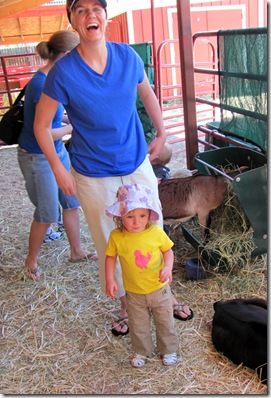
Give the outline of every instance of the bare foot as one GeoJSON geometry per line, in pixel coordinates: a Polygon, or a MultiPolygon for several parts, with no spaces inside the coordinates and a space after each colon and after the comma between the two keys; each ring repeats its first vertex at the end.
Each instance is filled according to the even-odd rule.
{"type": "Polygon", "coordinates": [[[40,277],[40,275],[37,264],[37,260],[34,256],[34,258],[28,254],[25,261],[25,266],[26,274],[28,278],[34,281],[38,281],[40,277]]]}
{"type": "Polygon", "coordinates": [[[73,257],[70,258],[69,261],[75,263],[89,260],[89,259],[93,260],[97,260],[98,258],[97,252],[96,251],[92,252],[86,251],[81,252],[83,253],[78,253],[73,257]]]}
{"type": "Polygon", "coordinates": [[[129,330],[128,323],[128,318],[126,317],[124,318],[120,318],[116,320],[114,320],[112,326],[111,330],[113,334],[117,336],[122,335],[124,335],[128,334],[129,330]]]}
{"type": "Polygon", "coordinates": [[[35,268],[31,268],[26,266],[27,276],[28,278],[34,281],[38,281],[40,277],[40,275],[39,271],[37,267],[35,268]]]}

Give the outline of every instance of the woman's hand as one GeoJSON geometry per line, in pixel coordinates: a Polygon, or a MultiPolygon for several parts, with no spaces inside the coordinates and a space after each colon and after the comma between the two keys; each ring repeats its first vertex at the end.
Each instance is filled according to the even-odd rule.
{"type": "Polygon", "coordinates": [[[61,164],[57,169],[58,170],[53,170],[56,180],[58,187],[67,195],[76,195],[76,183],[74,178],[72,174],[61,164]]]}
{"type": "Polygon", "coordinates": [[[150,162],[157,158],[165,143],[166,139],[164,135],[163,136],[155,138],[150,144],[148,148],[148,150],[150,157],[150,162]]]}

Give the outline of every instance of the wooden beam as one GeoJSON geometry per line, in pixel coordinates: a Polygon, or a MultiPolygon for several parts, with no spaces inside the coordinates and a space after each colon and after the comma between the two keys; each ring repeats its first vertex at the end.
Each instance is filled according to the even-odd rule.
{"type": "Polygon", "coordinates": [[[21,39],[24,40],[23,34],[22,33],[22,29],[20,21],[20,18],[17,18],[19,29],[21,39]]]}
{"type": "Polygon", "coordinates": [[[186,147],[187,167],[189,170],[195,169],[194,158],[195,155],[198,151],[197,124],[194,75],[193,49],[191,24],[190,9],[190,0],[177,0],[177,13],[179,37],[180,59],[181,69],[182,87],[184,116],[185,136],[186,147]]]}
{"type": "Polygon", "coordinates": [[[46,1],[42,0],[1,0],[0,3],[0,19],[3,19],[14,15],[15,14],[20,13],[26,10],[46,3],[46,1]]]}
{"type": "Polygon", "coordinates": [[[63,30],[64,22],[65,19],[63,14],[61,17],[60,25],[59,29],[62,30],[63,30]]]}
{"type": "Polygon", "coordinates": [[[40,36],[43,40],[43,30],[42,21],[42,17],[40,17],[40,36]]]}
{"type": "Polygon", "coordinates": [[[66,8],[64,4],[63,5],[53,6],[49,6],[43,7],[45,6],[39,6],[13,15],[10,17],[4,18],[4,20],[15,18],[15,17],[26,18],[38,16],[42,16],[61,15],[66,15],[66,8]]]}
{"type": "MultiPolygon", "coordinates": [[[[20,44],[31,43],[37,43],[41,41],[41,37],[40,34],[32,35],[25,35],[25,33],[22,41],[22,39],[20,36],[4,37],[3,38],[0,34],[0,45],[20,44]]],[[[43,33],[43,35],[42,40],[46,41],[49,40],[52,35],[52,31],[51,33],[43,33]]]]}

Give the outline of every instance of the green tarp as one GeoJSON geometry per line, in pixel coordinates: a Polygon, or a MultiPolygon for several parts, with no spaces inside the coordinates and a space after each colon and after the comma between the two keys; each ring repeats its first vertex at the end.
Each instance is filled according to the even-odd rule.
{"type": "Polygon", "coordinates": [[[265,151],[267,150],[267,114],[268,84],[267,80],[268,68],[267,53],[268,55],[267,38],[267,28],[250,28],[248,29],[226,30],[218,31],[219,82],[221,111],[221,120],[219,128],[223,133],[237,137],[249,142],[256,144],[265,151]]]}

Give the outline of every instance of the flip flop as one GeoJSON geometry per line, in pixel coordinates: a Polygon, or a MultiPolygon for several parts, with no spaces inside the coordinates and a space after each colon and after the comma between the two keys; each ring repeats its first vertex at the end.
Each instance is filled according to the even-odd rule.
{"type": "Polygon", "coordinates": [[[194,316],[192,309],[190,307],[189,309],[191,313],[185,318],[180,316],[180,315],[177,313],[181,311],[184,312],[182,309],[186,305],[182,304],[174,304],[173,307],[173,316],[177,319],[182,321],[186,321],[192,319],[194,316]]]}
{"type": "Polygon", "coordinates": [[[128,322],[128,318],[126,317],[122,318],[120,318],[115,321],[114,322],[115,326],[112,326],[111,331],[115,336],[123,336],[128,334],[129,332],[128,322]],[[118,331],[114,328],[117,326],[121,326],[121,329],[124,325],[128,326],[127,327],[127,330],[124,332],[118,331]]]}
{"type": "Polygon", "coordinates": [[[87,255],[83,257],[77,259],[73,259],[71,258],[70,257],[69,262],[73,263],[77,263],[84,262],[90,260],[97,260],[98,258],[97,252],[92,252],[87,255]]]}

